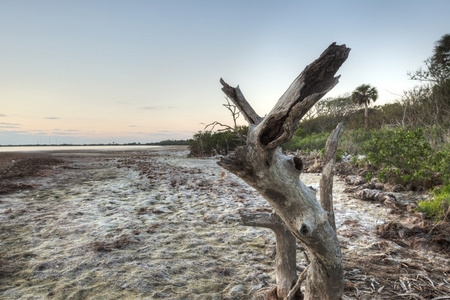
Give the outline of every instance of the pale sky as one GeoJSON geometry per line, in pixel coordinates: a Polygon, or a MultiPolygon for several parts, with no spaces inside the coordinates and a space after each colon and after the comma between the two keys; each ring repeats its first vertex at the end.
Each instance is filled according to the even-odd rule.
{"type": "Polygon", "coordinates": [[[247,99],[260,115],[266,115],[297,75],[332,43],[345,44],[352,49],[348,59],[338,73],[341,77],[340,82],[326,97],[350,93],[360,84],[370,84],[378,88],[380,97],[377,104],[395,101],[407,89],[417,84],[409,79],[406,72],[417,70],[432,53],[434,43],[450,30],[450,1],[411,0],[399,1],[392,0],[316,1],[213,1],[186,1],[79,0],[75,1],[21,0],[0,0],[0,145],[16,144],[105,143],[152,142],[169,139],[186,139],[205,127],[202,123],[217,121],[231,124],[231,117],[222,105],[225,101],[219,81],[221,76],[232,86],[239,85],[247,99]]]}

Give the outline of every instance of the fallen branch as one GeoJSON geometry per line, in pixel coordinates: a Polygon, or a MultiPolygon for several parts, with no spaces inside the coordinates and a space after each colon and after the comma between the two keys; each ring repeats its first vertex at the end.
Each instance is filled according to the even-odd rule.
{"type": "Polygon", "coordinates": [[[301,283],[305,280],[306,276],[306,273],[309,267],[309,264],[302,272],[299,277],[296,283],[292,289],[289,292],[285,299],[285,300],[289,300],[293,299],[297,291],[300,287],[301,283]]]}

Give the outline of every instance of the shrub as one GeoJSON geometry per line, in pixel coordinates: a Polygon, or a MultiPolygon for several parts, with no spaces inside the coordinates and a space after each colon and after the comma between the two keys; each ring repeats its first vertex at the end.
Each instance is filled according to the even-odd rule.
{"type": "MultiPolygon", "coordinates": [[[[194,135],[189,144],[191,155],[198,156],[209,156],[217,154],[221,154],[225,155],[234,150],[238,146],[243,145],[244,141],[239,138],[234,131],[227,130],[227,131],[214,132],[208,131],[200,132],[194,135]]],[[[248,127],[239,127],[238,130],[241,135],[246,135],[247,133],[248,127]]]]}
{"type": "Polygon", "coordinates": [[[433,157],[433,169],[440,174],[440,176],[445,184],[449,185],[450,183],[450,146],[448,143],[446,147],[446,148],[437,152],[433,157]]]}
{"type": "MultiPolygon", "coordinates": [[[[341,148],[338,148],[336,151],[336,162],[342,162],[343,158],[343,157],[345,153],[341,148]]],[[[325,152],[325,147],[320,150],[320,155],[323,159],[325,152]]]]}
{"type": "Polygon", "coordinates": [[[440,190],[435,189],[432,193],[433,197],[431,201],[427,200],[422,201],[418,203],[418,210],[425,213],[429,219],[434,217],[436,221],[441,219],[443,215],[447,212],[450,206],[450,185],[446,185],[440,190]]]}
{"type": "Polygon", "coordinates": [[[361,153],[361,148],[372,139],[372,133],[361,128],[360,129],[348,130],[343,131],[340,137],[339,143],[339,147],[345,152],[354,155],[361,153]]]}
{"type": "Polygon", "coordinates": [[[330,133],[328,132],[322,132],[320,133],[313,133],[303,138],[295,136],[288,142],[282,145],[283,150],[287,150],[292,151],[301,150],[308,151],[315,150],[319,150],[325,147],[327,139],[330,133]]]}
{"type": "Polygon", "coordinates": [[[395,130],[389,129],[384,129],[373,133],[374,138],[363,147],[368,160],[381,169],[378,175],[379,179],[383,182],[389,181],[395,183],[421,185],[430,187],[433,168],[432,156],[433,152],[430,145],[424,138],[420,129],[411,131],[401,128],[395,130]]]}

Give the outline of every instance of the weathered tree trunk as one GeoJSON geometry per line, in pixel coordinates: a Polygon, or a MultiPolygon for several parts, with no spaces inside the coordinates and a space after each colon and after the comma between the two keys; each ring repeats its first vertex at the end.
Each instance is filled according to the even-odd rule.
{"type": "Polygon", "coordinates": [[[294,285],[297,279],[296,266],[296,239],[282,221],[276,214],[262,213],[251,214],[245,213],[241,213],[241,221],[244,226],[255,226],[269,228],[274,231],[276,239],[276,253],[275,262],[276,280],[277,296],[282,299],[286,298],[289,292],[294,285]]]}
{"type": "Polygon", "coordinates": [[[222,158],[218,163],[223,167],[241,178],[261,193],[280,217],[294,236],[304,243],[308,250],[312,259],[307,274],[305,299],[340,299],[344,285],[342,259],[339,243],[335,232],[328,221],[327,215],[318,202],[314,191],[303,184],[299,178],[300,172],[298,164],[278,150],[279,146],[292,138],[300,120],[313,105],[338,83],[338,77],[333,77],[339,68],[347,58],[350,50],[344,45],[338,46],[333,42],[318,59],[308,66],[295,80],[279,100],[270,113],[264,118],[257,115],[242,95],[240,89],[231,87],[222,80],[223,90],[241,111],[250,125],[246,145],[236,149],[235,153],[222,158]]]}
{"type": "Polygon", "coordinates": [[[327,140],[325,149],[323,166],[322,171],[322,175],[320,183],[320,200],[322,207],[328,214],[328,220],[330,224],[336,232],[335,218],[334,213],[332,193],[333,188],[334,166],[335,168],[337,150],[340,133],[343,127],[343,123],[339,123],[336,128],[331,133],[327,140]]]}

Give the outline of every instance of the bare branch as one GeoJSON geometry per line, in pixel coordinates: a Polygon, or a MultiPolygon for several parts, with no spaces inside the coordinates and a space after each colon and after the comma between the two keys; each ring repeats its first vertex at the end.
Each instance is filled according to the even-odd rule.
{"type": "Polygon", "coordinates": [[[222,128],[217,130],[219,132],[229,131],[233,131],[236,135],[241,141],[245,142],[246,138],[246,136],[241,133],[238,128],[237,121],[240,115],[240,111],[239,110],[235,105],[231,104],[228,98],[226,96],[225,100],[226,98],[227,103],[222,105],[225,107],[229,110],[231,114],[233,119],[233,123],[234,127],[232,127],[226,124],[223,124],[217,121],[208,124],[200,123],[204,125],[205,125],[205,130],[207,130],[210,126],[209,132],[212,132],[216,126],[220,126],[224,128],[222,128]]]}
{"type": "Polygon", "coordinates": [[[226,97],[227,104],[223,104],[223,106],[227,108],[230,112],[232,116],[234,125],[234,129],[233,129],[235,133],[241,141],[245,142],[246,138],[246,136],[242,135],[239,131],[238,129],[237,120],[240,116],[240,112],[236,105],[231,104],[229,99],[230,98],[226,97]]]}
{"type": "Polygon", "coordinates": [[[285,300],[289,300],[294,299],[294,297],[297,291],[300,287],[301,283],[303,282],[306,277],[306,273],[309,267],[309,264],[302,272],[299,277],[296,283],[292,289],[289,292],[285,299],[285,300]]]}
{"type": "Polygon", "coordinates": [[[216,126],[221,126],[225,128],[220,129],[216,130],[220,132],[225,131],[230,131],[228,130],[234,131],[234,128],[228,125],[220,123],[221,122],[215,121],[209,124],[207,124],[201,123],[201,124],[205,125],[205,130],[210,127],[212,128],[208,130],[211,132],[212,132],[216,126]]]}
{"type": "Polygon", "coordinates": [[[284,224],[280,218],[275,214],[265,213],[240,213],[242,225],[247,226],[252,226],[268,228],[273,229],[279,226],[284,226],[284,224]]]}
{"type": "Polygon", "coordinates": [[[271,214],[267,213],[241,213],[241,223],[246,226],[256,226],[273,229],[276,239],[276,251],[275,264],[277,288],[277,296],[281,298],[287,296],[291,288],[297,277],[296,272],[296,239],[292,234],[278,215],[274,213],[271,214]]]}
{"type": "Polygon", "coordinates": [[[291,139],[297,127],[300,120],[311,108],[320,99],[338,83],[339,77],[334,77],[339,68],[347,58],[350,51],[345,45],[338,46],[334,43],[328,47],[316,61],[306,67],[304,71],[297,77],[264,120],[258,125],[259,138],[260,146],[264,149],[273,149],[279,146],[283,143],[291,139]]]}
{"type": "Polygon", "coordinates": [[[220,82],[223,86],[222,90],[231,100],[239,109],[242,113],[244,117],[249,124],[259,124],[263,118],[258,115],[247,101],[238,86],[236,88],[232,87],[225,82],[221,77],[220,82]]]}
{"type": "Polygon", "coordinates": [[[332,192],[333,186],[334,166],[335,166],[338,143],[340,134],[343,127],[343,123],[339,123],[335,129],[331,133],[327,140],[325,149],[324,158],[323,170],[321,179],[320,184],[320,201],[323,209],[328,212],[328,220],[330,224],[336,232],[332,192]]]}

